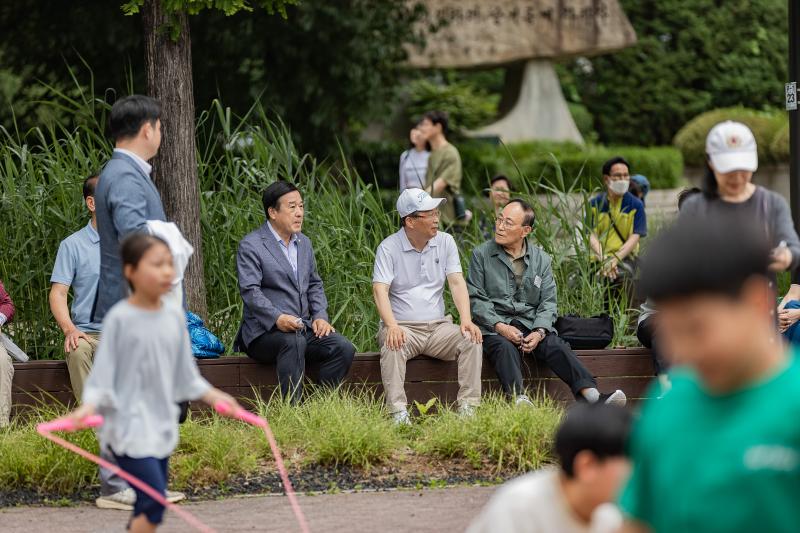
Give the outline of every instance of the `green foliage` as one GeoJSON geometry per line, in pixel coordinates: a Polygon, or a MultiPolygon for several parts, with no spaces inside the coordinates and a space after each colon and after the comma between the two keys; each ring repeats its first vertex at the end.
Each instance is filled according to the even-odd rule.
{"type": "MultiPolygon", "coordinates": [[[[336,2],[301,2],[294,6],[279,0],[246,2],[253,7],[286,4],[286,19],[261,8],[229,15],[223,12],[243,4],[242,0],[209,1],[170,0],[170,5],[203,7],[203,11],[190,18],[195,102],[198,110],[208,109],[214,99],[221,97],[234,111],[244,115],[256,99],[274,116],[282,117],[305,149],[323,158],[337,151],[337,139],[345,144],[373,119],[385,116],[391,111],[407,54],[404,45],[422,43],[422,35],[415,32],[415,22],[425,11],[420,5],[398,0],[344,0],[336,2]]],[[[53,2],[49,0],[6,0],[0,3],[0,49],[3,67],[22,84],[14,94],[15,116],[21,132],[43,124],[36,110],[26,106],[27,98],[39,98],[35,88],[39,80],[60,88],[73,86],[73,79],[65,65],[76,67],[84,63],[95,66],[94,84],[108,103],[130,92],[146,92],[141,20],[138,16],[124,16],[118,1],[86,0],[79,2],[53,2]]],[[[13,130],[12,115],[0,99],[0,125],[13,130]]],[[[82,75],[80,82],[85,87],[91,85],[82,75]]]]}
{"type": "Polygon", "coordinates": [[[437,110],[448,112],[449,118],[449,128],[454,132],[473,129],[486,124],[495,116],[499,99],[498,95],[489,95],[483,90],[468,82],[462,81],[456,81],[445,84],[438,84],[426,79],[420,79],[411,83],[409,88],[410,100],[407,109],[409,122],[414,124],[426,111],[437,110]]]}
{"type": "Polygon", "coordinates": [[[447,458],[463,458],[468,460],[476,467],[487,464],[499,471],[504,469],[522,472],[539,468],[552,461],[551,450],[553,436],[562,416],[562,408],[554,401],[543,397],[534,399],[534,408],[515,408],[501,396],[494,394],[484,396],[481,404],[473,417],[463,417],[452,411],[445,411],[433,417],[424,418],[421,422],[421,434],[416,446],[417,452],[447,458]]]}
{"type": "Polygon", "coordinates": [[[170,460],[171,474],[171,485],[181,490],[186,488],[222,484],[231,477],[255,471],[263,455],[264,439],[262,431],[235,420],[218,417],[203,417],[200,421],[191,416],[181,427],[179,446],[170,460]]]}
{"type": "Polygon", "coordinates": [[[770,145],[770,151],[773,159],[778,162],[788,162],[790,158],[790,130],[788,120],[775,134],[771,144],[770,145]]]}
{"type": "Polygon", "coordinates": [[[401,447],[401,437],[383,404],[378,402],[366,391],[343,394],[337,390],[309,387],[304,393],[304,402],[299,405],[293,405],[275,396],[268,402],[257,400],[257,410],[271,422],[271,426],[282,449],[289,449],[302,456],[304,464],[341,465],[351,465],[365,468],[387,461],[395,450],[401,447]]]}
{"type": "MultiPolygon", "coordinates": [[[[277,397],[257,401],[257,412],[267,417],[289,467],[293,469],[315,464],[349,466],[367,469],[374,465],[392,460],[397,467],[404,459],[466,457],[477,468],[490,467],[502,472],[521,471],[539,467],[550,460],[550,444],[562,412],[561,405],[545,398],[534,400],[535,407],[520,409],[497,395],[487,395],[474,418],[463,419],[446,408],[417,419],[414,427],[402,431],[394,425],[382,403],[367,392],[342,392],[309,387],[304,403],[294,407],[277,397]]],[[[234,477],[274,471],[274,464],[269,446],[261,430],[230,419],[203,413],[189,418],[180,428],[180,444],[170,460],[170,486],[179,490],[196,489],[211,486],[222,487],[234,477]]],[[[13,421],[10,426],[0,429],[0,491],[26,490],[66,496],[97,487],[97,466],[37,435],[35,424],[63,415],[67,410],[62,407],[40,407],[30,419],[13,421]]],[[[67,440],[93,453],[99,450],[94,432],[81,431],[64,436],[67,440]]]]}
{"type": "MultiPolygon", "coordinates": [[[[65,412],[63,408],[57,408],[43,406],[26,423],[14,419],[8,427],[0,429],[0,490],[5,491],[24,489],[69,494],[97,483],[97,468],[90,462],[76,459],[75,454],[39,436],[35,429],[35,424],[53,419],[65,412]]],[[[94,434],[90,430],[63,436],[66,440],[93,453],[98,453],[98,446],[94,434]]]]}
{"type": "MultiPolygon", "coordinates": [[[[732,120],[744,123],[752,130],[758,147],[759,163],[771,163],[788,160],[778,153],[772,152],[773,144],[782,128],[787,128],[788,135],[788,120],[784,111],[761,111],[740,107],[710,110],[695,117],[679,130],[673,141],[674,145],[680,150],[686,163],[691,165],[702,166],[705,162],[705,143],[707,135],[711,128],[718,123],[727,120],[732,120]]],[[[788,142],[785,150],[788,154],[788,142]]]]}
{"type": "Polygon", "coordinates": [[[783,84],[787,77],[787,4],[782,0],[622,0],[621,5],[636,30],[638,43],[628,49],[591,59],[579,58],[571,66],[581,98],[594,117],[601,143],[655,145],[669,143],[677,131],[694,116],[715,108],[743,105],[758,109],[772,108],[782,104],[783,84]]]}
{"type": "MultiPolygon", "coordinates": [[[[371,276],[375,251],[385,237],[397,231],[399,221],[393,207],[396,192],[366,181],[342,158],[325,164],[298,151],[284,126],[270,122],[258,108],[245,118],[236,118],[218,103],[198,121],[198,172],[201,190],[201,219],[209,310],[208,324],[230,348],[243,312],[234,263],[239,239],[263,224],[264,216],[259,196],[265,186],[278,178],[296,182],[305,193],[307,211],[304,231],[314,242],[317,263],[324,283],[333,325],[363,351],[374,350],[378,316],[372,299],[371,276]]],[[[81,195],[81,180],[102,166],[110,154],[110,145],[97,132],[108,106],[86,96],[85,100],[58,100],[79,125],[73,129],[32,130],[24,139],[0,129],[0,207],[6,219],[16,221],[0,234],[0,247],[4,252],[0,275],[19,309],[14,321],[4,329],[34,358],[62,358],[63,338],[48,310],[49,277],[60,240],[84,226],[88,218],[81,195]]],[[[604,310],[612,313],[624,329],[626,308],[623,301],[606,308],[604,289],[594,278],[595,265],[589,258],[586,232],[575,232],[592,189],[585,188],[584,172],[576,162],[571,168],[551,164],[552,178],[545,179],[524,157],[515,163],[514,154],[529,153],[525,146],[512,146],[497,159],[507,167],[520,195],[534,203],[538,215],[536,238],[555,259],[554,270],[559,288],[559,311],[592,315],[604,310]]],[[[476,218],[459,236],[460,251],[465,270],[473,247],[486,239],[480,221],[492,217],[480,197],[468,198],[476,218]]],[[[566,156],[583,158],[580,146],[565,146],[566,156]]],[[[467,175],[473,190],[481,190],[487,181],[467,175]]],[[[631,157],[635,170],[643,170],[634,149],[624,154],[631,157]]],[[[649,176],[656,187],[663,183],[655,172],[649,176]]],[[[621,330],[614,342],[627,342],[621,330]]],[[[457,316],[450,297],[447,310],[457,316]]],[[[654,150],[641,149],[644,157],[654,150]]],[[[667,155],[678,152],[666,149],[667,155]]]]}

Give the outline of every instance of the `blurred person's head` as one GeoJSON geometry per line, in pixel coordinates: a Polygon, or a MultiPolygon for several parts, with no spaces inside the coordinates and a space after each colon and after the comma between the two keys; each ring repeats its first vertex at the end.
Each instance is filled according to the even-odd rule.
{"type": "Polygon", "coordinates": [[[123,273],[133,293],[142,295],[151,299],[157,299],[171,290],[175,274],[172,255],[166,242],[158,236],[137,232],[125,238],[121,243],[120,254],[123,266],[123,273]]]}
{"type": "Polygon", "coordinates": [[[490,182],[489,195],[496,212],[503,208],[510,200],[512,187],[509,178],[501,174],[493,177],[490,182]]]}
{"type": "Polygon", "coordinates": [[[82,186],[82,192],[85,204],[88,210],[94,218],[96,208],[94,194],[95,196],[95,190],[99,177],[95,173],[85,179],[82,186]]]}
{"type": "Polygon", "coordinates": [[[161,107],[159,101],[149,96],[139,95],[131,95],[116,101],[112,107],[109,120],[110,135],[114,139],[116,147],[130,149],[145,160],[149,160],[156,155],[161,143],[161,107]]]}
{"type": "Polygon", "coordinates": [[[495,224],[495,242],[499,245],[506,248],[513,248],[521,244],[522,242],[532,231],[535,218],[534,212],[531,206],[525,201],[518,199],[514,199],[507,203],[497,216],[495,224]]]}
{"type": "Polygon", "coordinates": [[[635,185],[638,191],[636,195],[644,204],[645,199],[648,194],[650,190],[650,183],[647,177],[641,174],[636,174],[631,176],[631,189],[635,185]]]}
{"type": "Polygon", "coordinates": [[[618,156],[610,159],[603,164],[602,171],[604,183],[610,198],[621,198],[629,190],[631,177],[630,176],[630,164],[622,157],[618,156]]]}
{"type": "Polygon", "coordinates": [[[416,126],[410,130],[409,135],[410,147],[420,151],[430,150],[430,147],[421,130],[419,126],[416,126]]]}
{"type": "Polygon", "coordinates": [[[706,139],[707,168],[702,188],[704,193],[710,196],[735,197],[743,193],[751,182],[753,174],[758,169],[758,157],[756,140],[751,130],[744,124],[732,121],[725,121],[714,126],[709,132],[706,139]]]}
{"type": "Polygon", "coordinates": [[[685,188],[679,192],[677,199],[678,203],[678,210],[680,210],[687,199],[694,195],[702,192],[701,188],[695,187],[685,188]]]}
{"type": "Polygon", "coordinates": [[[631,413],[625,408],[600,403],[596,404],[576,403],[568,411],[555,436],[554,448],[565,484],[580,498],[583,508],[590,512],[598,506],[614,500],[630,472],[630,464],[625,451],[631,425],[631,413]]]}
{"type": "Polygon", "coordinates": [[[439,137],[446,137],[449,133],[449,121],[447,113],[440,111],[429,111],[424,114],[422,120],[417,127],[421,132],[426,142],[429,142],[439,137]]]}
{"type": "Polygon", "coordinates": [[[768,277],[770,247],[761,231],[748,221],[726,216],[715,218],[680,218],[676,224],[659,235],[649,247],[643,259],[639,289],[642,295],[650,298],[660,311],[655,317],[661,349],[675,365],[683,365],[693,368],[709,391],[720,394],[736,390],[751,382],[774,356],[780,356],[781,352],[774,319],[775,296],[768,277]]]}
{"type": "Polygon", "coordinates": [[[410,188],[401,192],[396,203],[396,208],[401,219],[401,224],[410,240],[422,240],[427,241],[435,237],[438,231],[440,215],[439,206],[447,200],[443,198],[433,198],[424,190],[417,188],[410,188]]]}
{"type": "Polygon", "coordinates": [[[267,220],[279,235],[284,237],[301,232],[304,219],[304,205],[302,195],[294,184],[287,181],[279,180],[268,186],[262,194],[262,202],[267,220]]]}
{"type": "Polygon", "coordinates": [[[634,196],[638,198],[643,201],[644,195],[640,185],[636,181],[631,180],[628,191],[634,196]]]}

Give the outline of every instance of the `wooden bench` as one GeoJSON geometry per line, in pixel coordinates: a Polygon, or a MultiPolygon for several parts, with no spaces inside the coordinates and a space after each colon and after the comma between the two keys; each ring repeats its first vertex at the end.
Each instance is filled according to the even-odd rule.
{"type": "MultiPolygon", "coordinates": [[[[622,389],[634,403],[645,398],[648,385],[653,375],[653,366],[649,351],[643,348],[578,351],[579,359],[596,378],[601,392],[622,389]]],[[[40,403],[74,403],[65,361],[48,360],[15,363],[12,397],[15,412],[25,411],[26,407],[40,403]]],[[[277,378],[274,365],[262,365],[247,357],[229,356],[210,360],[198,360],[200,372],[215,386],[240,398],[253,398],[254,391],[267,398],[277,388],[277,378]]],[[[446,403],[454,402],[458,390],[456,362],[435,360],[424,355],[408,361],[405,387],[410,402],[417,401],[423,403],[434,396],[446,403]]],[[[546,367],[527,357],[523,359],[523,372],[526,386],[533,390],[539,390],[560,401],[572,401],[572,396],[567,386],[546,367]]],[[[366,388],[376,395],[382,394],[379,353],[363,353],[357,354],[346,380],[349,387],[366,388]]],[[[500,390],[495,371],[485,359],[482,374],[484,391],[500,390]]],[[[307,370],[310,377],[315,379],[317,369],[311,364],[307,370]]]]}

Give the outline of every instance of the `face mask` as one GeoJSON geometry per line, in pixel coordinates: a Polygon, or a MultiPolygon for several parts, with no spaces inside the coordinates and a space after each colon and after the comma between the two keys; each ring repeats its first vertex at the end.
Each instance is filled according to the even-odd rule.
{"type": "Polygon", "coordinates": [[[618,180],[616,181],[612,181],[609,185],[609,189],[615,194],[620,196],[625,194],[629,190],[630,180],[618,180]]]}

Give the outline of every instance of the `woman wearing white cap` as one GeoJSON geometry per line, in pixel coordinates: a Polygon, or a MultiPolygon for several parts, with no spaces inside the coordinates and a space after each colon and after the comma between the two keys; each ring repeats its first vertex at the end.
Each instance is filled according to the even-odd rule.
{"type": "Polygon", "coordinates": [[[758,166],[758,157],[756,141],[750,129],[741,122],[726,121],[713,126],[706,139],[707,171],[702,187],[703,194],[696,194],[687,200],[681,210],[681,216],[735,216],[751,220],[763,227],[767,237],[773,245],[771,271],[776,272],[796,269],[800,261],[800,241],[794,227],[789,206],[783,197],[774,192],[752,183],[752,177],[758,166]]]}

